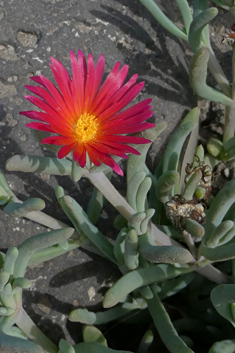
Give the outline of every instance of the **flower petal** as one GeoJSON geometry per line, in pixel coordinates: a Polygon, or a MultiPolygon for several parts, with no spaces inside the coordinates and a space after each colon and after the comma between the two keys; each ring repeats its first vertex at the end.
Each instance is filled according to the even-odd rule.
{"type": "Polygon", "coordinates": [[[108,155],[103,153],[99,151],[93,147],[92,148],[87,146],[88,153],[91,160],[96,166],[99,166],[101,164],[98,164],[99,160],[110,167],[118,174],[122,176],[123,176],[123,172],[119,165],[108,155]]]}
{"type": "Polygon", "coordinates": [[[29,118],[32,119],[46,122],[47,120],[48,114],[42,112],[34,111],[23,111],[19,112],[20,115],[24,115],[29,118]]]}
{"type": "Polygon", "coordinates": [[[77,145],[73,152],[73,157],[76,162],[77,160],[79,164],[82,168],[85,167],[86,163],[86,150],[83,144],[77,144],[77,145]]]}
{"type": "Polygon", "coordinates": [[[58,152],[58,158],[60,159],[65,157],[66,156],[75,148],[76,144],[70,144],[72,145],[67,145],[61,148],[58,152]]]}
{"type": "MultiPolygon", "coordinates": [[[[63,146],[64,145],[71,145],[71,139],[63,136],[50,136],[45,138],[40,142],[43,144],[50,144],[59,145],[57,146],[61,145],[63,146]]],[[[75,144],[75,141],[74,142],[75,144]]]]}
{"type": "Polygon", "coordinates": [[[24,126],[29,127],[37,130],[49,132],[54,132],[53,129],[50,128],[50,125],[42,123],[36,122],[32,122],[27,124],[24,126]]]}

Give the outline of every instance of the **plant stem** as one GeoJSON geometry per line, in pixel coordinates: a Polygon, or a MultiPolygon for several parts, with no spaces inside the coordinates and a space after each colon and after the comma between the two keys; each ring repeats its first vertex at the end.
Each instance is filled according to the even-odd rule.
{"type": "Polygon", "coordinates": [[[25,333],[30,340],[39,345],[44,349],[45,353],[58,353],[59,350],[57,346],[38,328],[28,315],[22,307],[19,311],[16,319],[16,323],[19,328],[25,333]]]}
{"type": "MultiPolygon", "coordinates": [[[[119,212],[125,219],[129,220],[130,217],[136,213],[136,212],[127,202],[120,194],[106,176],[102,173],[92,173],[86,172],[85,175],[96,188],[99,189],[104,196],[119,212]]],[[[157,228],[154,224],[150,222],[150,226],[152,235],[156,244],[159,245],[169,245],[182,246],[173,239],[169,237],[164,233],[157,228]]]]}
{"type": "Polygon", "coordinates": [[[195,247],[193,239],[190,233],[188,233],[185,229],[182,233],[186,243],[187,244],[190,251],[191,251],[192,255],[194,258],[195,260],[197,255],[196,247],[195,247]]]}
{"type": "Polygon", "coordinates": [[[109,180],[104,174],[105,173],[87,173],[85,175],[96,188],[101,191],[101,192],[104,196],[118,211],[125,218],[128,220],[132,215],[136,213],[136,212],[127,202],[120,194],[109,180]]]}
{"type": "Polygon", "coordinates": [[[203,260],[194,265],[196,271],[208,279],[214,282],[219,284],[224,283],[232,283],[232,281],[231,277],[225,274],[210,264],[210,261],[206,259],[203,260]]]}
{"type": "Polygon", "coordinates": [[[33,211],[35,212],[31,212],[26,215],[26,218],[33,221],[52,229],[59,229],[63,228],[68,227],[68,225],[61,221],[56,219],[55,218],[48,215],[41,211],[33,211]]]}

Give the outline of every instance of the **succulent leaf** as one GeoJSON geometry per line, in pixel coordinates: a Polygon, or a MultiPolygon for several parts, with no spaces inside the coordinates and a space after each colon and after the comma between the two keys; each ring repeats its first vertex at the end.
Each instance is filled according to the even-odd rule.
{"type": "Polygon", "coordinates": [[[221,284],[214,288],[211,292],[211,299],[212,303],[219,314],[225,318],[235,327],[235,323],[233,315],[231,310],[231,306],[230,305],[235,302],[235,284],[221,284]]]}
{"type": "Polygon", "coordinates": [[[8,214],[13,217],[18,217],[16,218],[24,217],[29,213],[35,211],[40,211],[45,208],[45,203],[42,199],[36,198],[31,198],[22,203],[19,203],[15,202],[12,200],[4,207],[4,211],[8,214]]]}
{"type": "Polygon", "coordinates": [[[154,265],[148,268],[141,268],[130,272],[120,278],[106,293],[103,300],[103,304],[104,308],[109,308],[115,305],[121,301],[130,293],[136,289],[156,282],[161,282],[168,279],[172,278],[189,271],[189,268],[175,268],[174,266],[166,264],[157,264],[159,265],[154,265]]]}
{"type": "Polygon", "coordinates": [[[72,162],[67,159],[63,159],[46,157],[33,156],[15,155],[7,160],[5,168],[10,171],[16,171],[29,172],[49,174],[56,175],[71,175],[72,171],[72,162]]]}
{"type": "MultiPolygon", "coordinates": [[[[151,145],[149,144],[142,144],[138,145],[133,145],[133,147],[141,154],[139,155],[130,154],[128,157],[127,166],[127,185],[133,176],[133,175],[140,171],[144,171],[145,162],[147,153],[151,145]]],[[[154,141],[165,129],[167,125],[168,124],[165,121],[156,123],[154,128],[143,131],[141,134],[136,134],[136,136],[141,136],[139,137],[145,138],[151,141],[154,141]]]]}
{"type": "Polygon", "coordinates": [[[201,97],[210,101],[213,101],[221,103],[225,105],[230,105],[234,104],[233,100],[224,94],[217,90],[211,87],[206,84],[207,70],[207,66],[210,56],[209,50],[206,48],[200,48],[193,57],[191,61],[189,69],[190,75],[190,83],[197,95],[201,97]]]}
{"type": "Polygon", "coordinates": [[[100,330],[94,326],[85,326],[83,329],[83,338],[84,342],[96,342],[106,347],[107,347],[107,342],[104,336],[100,330]]]}
{"type": "Polygon", "coordinates": [[[59,352],[57,353],[75,353],[75,351],[73,347],[66,341],[63,339],[61,339],[59,343],[59,352]]]}
{"type": "Polygon", "coordinates": [[[218,13],[218,10],[215,8],[209,8],[199,13],[193,20],[189,28],[188,41],[190,46],[194,52],[196,52],[201,48],[202,36],[203,31],[205,27],[206,26],[213,20],[218,13]]]}
{"type": "Polygon", "coordinates": [[[125,238],[124,247],[125,245],[124,254],[124,258],[125,264],[128,270],[133,270],[137,268],[139,264],[139,260],[138,245],[138,236],[135,230],[133,229],[131,229],[127,234],[125,238]]]}

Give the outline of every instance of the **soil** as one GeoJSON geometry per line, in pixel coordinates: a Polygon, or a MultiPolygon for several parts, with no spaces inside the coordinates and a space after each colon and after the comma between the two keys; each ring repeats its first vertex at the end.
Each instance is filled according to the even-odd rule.
{"type": "MultiPolygon", "coordinates": [[[[86,209],[87,204],[93,188],[85,179],[76,184],[68,177],[47,176],[29,173],[11,173],[5,170],[5,161],[15,154],[46,156],[55,155],[36,141],[30,129],[24,126],[29,121],[26,117],[19,115],[19,111],[35,109],[24,97],[27,92],[24,86],[33,82],[28,77],[41,74],[52,80],[52,73],[49,66],[50,56],[57,58],[70,70],[69,54],[71,49],[75,52],[80,48],[86,56],[91,52],[95,60],[103,53],[106,59],[106,76],[117,61],[130,66],[128,78],[138,72],[140,81],[145,80],[145,86],[137,101],[150,97],[153,101],[154,121],[167,121],[168,127],[157,139],[151,149],[148,159],[149,168],[153,170],[161,158],[170,136],[187,112],[197,105],[197,99],[188,82],[188,67],[192,54],[188,45],[177,39],[158,24],[138,0],[20,0],[1,0],[0,5],[1,32],[0,43],[0,140],[1,145],[0,166],[11,188],[18,198],[24,201],[29,197],[41,197],[46,203],[45,212],[69,223],[56,201],[54,190],[55,186],[60,185],[86,209]]],[[[77,249],[58,258],[29,269],[26,277],[34,281],[32,288],[24,293],[24,305],[26,310],[43,331],[56,343],[64,336],[71,343],[77,343],[81,338],[81,325],[72,323],[67,320],[67,315],[73,308],[85,307],[91,310],[102,310],[101,301],[104,293],[120,275],[116,268],[99,256],[77,249]]],[[[40,225],[25,219],[13,219],[0,210],[1,248],[2,252],[12,246],[18,246],[24,239],[47,230],[40,225]]],[[[228,77],[231,77],[231,68],[232,48],[221,44],[221,36],[233,21],[231,17],[226,11],[220,10],[220,15],[213,23],[211,29],[214,50],[228,77]]],[[[223,106],[200,101],[202,122],[199,139],[204,145],[208,137],[208,132],[220,137],[222,133],[223,106]]],[[[106,237],[113,237],[116,232],[111,225],[116,212],[110,205],[106,204],[103,218],[98,223],[106,237]]],[[[166,14],[178,25],[182,27],[179,13],[172,1],[157,0],[166,14]]],[[[125,194],[125,178],[115,177],[115,185],[121,193],[125,194]]],[[[226,178],[232,177],[231,166],[226,166],[230,170],[225,173],[226,178]]],[[[120,348],[115,339],[112,348],[120,348]]],[[[133,349],[130,344],[125,349],[133,349]]],[[[214,84],[210,77],[208,81],[214,84]]]]}

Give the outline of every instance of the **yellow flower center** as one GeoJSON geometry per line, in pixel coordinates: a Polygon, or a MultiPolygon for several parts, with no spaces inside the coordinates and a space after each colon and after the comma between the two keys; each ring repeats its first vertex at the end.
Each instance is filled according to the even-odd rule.
{"type": "Polygon", "coordinates": [[[75,131],[76,138],[81,142],[87,142],[94,139],[98,130],[99,126],[99,122],[97,121],[96,116],[88,114],[89,113],[83,113],[85,114],[81,114],[76,124],[75,131]]]}

